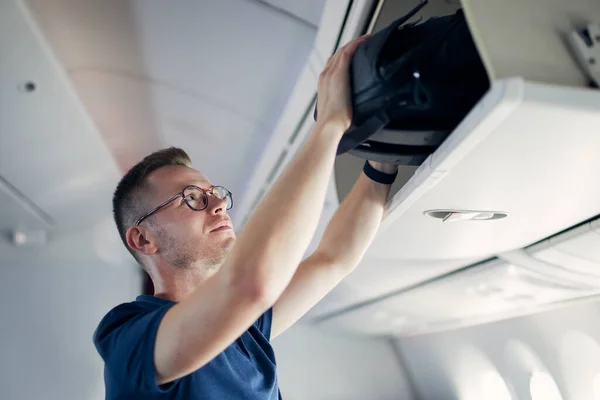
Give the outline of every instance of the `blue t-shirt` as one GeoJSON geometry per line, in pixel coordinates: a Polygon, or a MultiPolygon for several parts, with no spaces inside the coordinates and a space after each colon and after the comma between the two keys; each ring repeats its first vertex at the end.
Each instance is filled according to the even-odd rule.
{"type": "Polygon", "coordinates": [[[281,398],[279,393],[274,352],[269,341],[271,328],[272,310],[267,311],[239,338],[211,361],[191,374],[167,384],[158,386],[156,380],[154,361],[154,343],[159,324],[166,311],[176,303],[171,301],[151,296],[144,295],[137,297],[136,301],[119,305],[113,309],[103,318],[94,334],[94,343],[105,364],[106,400],[170,399],[193,400],[197,399],[208,400],[217,399],[276,400],[281,398]]]}

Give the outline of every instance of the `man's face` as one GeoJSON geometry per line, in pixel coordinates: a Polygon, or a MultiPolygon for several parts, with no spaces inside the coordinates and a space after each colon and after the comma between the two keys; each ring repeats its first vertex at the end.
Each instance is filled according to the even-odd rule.
{"type": "MultiPolygon", "coordinates": [[[[219,223],[226,222],[231,226],[231,221],[226,210],[226,202],[208,194],[208,205],[203,211],[194,211],[187,206],[182,197],[176,199],[148,219],[146,225],[153,232],[158,252],[169,264],[179,268],[203,268],[210,272],[214,272],[222,263],[226,254],[233,244],[236,238],[233,228],[213,230],[219,223]]],[[[207,191],[214,185],[201,173],[193,169],[181,166],[168,166],[155,171],[148,177],[148,182],[151,189],[147,202],[150,209],[162,203],[181,191],[188,185],[195,185],[207,191]]]]}

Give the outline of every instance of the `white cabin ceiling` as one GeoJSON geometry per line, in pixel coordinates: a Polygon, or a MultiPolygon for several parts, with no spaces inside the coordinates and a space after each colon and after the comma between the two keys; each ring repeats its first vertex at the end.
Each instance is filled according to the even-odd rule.
{"type": "MultiPolygon", "coordinates": [[[[46,215],[50,225],[64,229],[77,229],[86,228],[98,221],[100,215],[110,214],[110,197],[118,176],[118,170],[110,153],[69,84],[68,78],[52,54],[27,11],[19,2],[7,1],[0,4],[0,25],[2,29],[0,44],[0,130],[0,174],[21,204],[29,204],[39,214],[46,215]]],[[[16,219],[11,227],[3,225],[2,229],[37,228],[15,214],[16,219]]]]}
{"type": "Polygon", "coordinates": [[[301,22],[304,21],[307,25],[311,25],[316,29],[317,29],[321,20],[321,16],[325,2],[324,0],[305,0],[301,1],[293,0],[257,0],[257,2],[261,2],[272,6],[288,13],[290,18],[295,19],[301,22]]]}
{"type": "Polygon", "coordinates": [[[151,151],[167,146],[181,146],[191,155],[195,167],[206,173],[212,181],[228,187],[238,199],[243,195],[246,184],[312,48],[324,0],[315,0],[299,4],[289,1],[214,0],[169,2],[155,1],[28,0],[27,3],[55,54],[66,71],[74,87],[123,172],[151,151]]]}

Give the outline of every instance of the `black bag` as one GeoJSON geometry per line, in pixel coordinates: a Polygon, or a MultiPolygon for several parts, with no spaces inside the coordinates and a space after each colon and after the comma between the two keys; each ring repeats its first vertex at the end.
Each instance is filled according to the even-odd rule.
{"type": "MultiPolygon", "coordinates": [[[[489,79],[473,41],[462,10],[447,16],[432,18],[422,23],[404,24],[428,2],[424,1],[408,14],[372,36],[360,45],[353,56],[350,69],[353,112],[352,124],[340,142],[337,154],[349,152],[363,159],[409,165],[419,165],[437,148],[468,113],[489,88],[489,79]]],[[[316,106],[313,118],[317,119],[316,106]]]]}

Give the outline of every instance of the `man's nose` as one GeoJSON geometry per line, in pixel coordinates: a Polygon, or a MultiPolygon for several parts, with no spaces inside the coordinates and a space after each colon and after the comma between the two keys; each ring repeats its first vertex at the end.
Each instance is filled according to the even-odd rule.
{"type": "Polygon", "coordinates": [[[221,214],[226,212],[226,205],[227,203],[226,199],[221,199],[217,197],[210,195],[208,195],[208,209],[210,213],[215,214],[221,214]]]}

